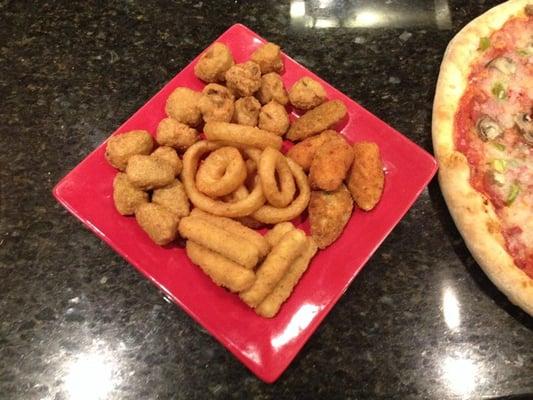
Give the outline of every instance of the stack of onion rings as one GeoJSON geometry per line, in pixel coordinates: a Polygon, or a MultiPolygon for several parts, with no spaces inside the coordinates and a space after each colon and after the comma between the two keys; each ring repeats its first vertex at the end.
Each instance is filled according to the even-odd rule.
{"type": "Polygon", "coordinates": [[[276,150],[270,147],[265,149],[261,155],[258,170],[258,174],[261,180],[264,194],[267,200],[272,206],[280,208],[288,206],[293,199],[296,189],[292,172],[288,164],[287,159],[283,154],[276,150]],[[276,178],[276,171],[279,178],[279,190],[276,178]]]}
{"type": "Polygon", "coordinates": [[[198,190],[211,197],[218,197],[226,195],[234,191],[243,184],[247,176],[247,168],[241,154],[236,148],[230,147],[221,147],[210,154],[203,162],[198,169],[197,174],[195,179],[198,190]]]}

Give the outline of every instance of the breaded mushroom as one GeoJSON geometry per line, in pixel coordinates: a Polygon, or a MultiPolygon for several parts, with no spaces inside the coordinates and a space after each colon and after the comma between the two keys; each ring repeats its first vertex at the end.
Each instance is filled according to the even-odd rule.
{"type": "Polygon", "coordinates": [[[327,99],[327,95],[321,84],[309,77],[303,77],[296,82],[291,88],[289,92],[289,100],[294,107],[304,110],[309,110],[323,103],[327,99]]]}
{"type": "Polygon", "coordinates": [[[284,106],[288,104],[289,100],[288,95],[280,75],[274,72],[265,74],[261,78],[261,85],[256,95],[261,104],[265,104],[273,100],[284,106]]]}
{"type": "Polygon", "coordinates": [[[202,80],[209,83],[224,81],[226,72],[234,63],[233,57],[229,48],[224,44],[220,42],[215,42],[200,58],[194,68],[195,75],[202,80]]]}
{"type": "Polygon", "coordinates": [[[259,114],[261,109],[261,105],[257,99],[251,96],[239,98],[235,103],[235,109],[233,117],[233,122],[242,125],[246,125],[255,127],[258,123],[259,114]]]}
{"type": "Polygon", "coordinates": [[[107,142],[105,156],[109,163],[116,168],[122,171],[126,169],[127,164],[130,157],[138,154],[147,155],[152,151],[153,145],[153,138],[147,131],[141,130],[132,131],[112,136],[107,142]]]}
{"type": "Polygon", "coordinates": [[[250,59],[259,65],[261,70],[261,73],[264,74],[272,72],[281,72],[283,68],[283,62],[281,58],[281,54],[280,47],[273,43],[266,43],[254,51],[251,56],[250,59]]]}
{"type": "Polygon", "coordinates": [[[259,114],[259,119],[258,128],[269,131],[274,133],[282,137],[287,131],[290,123],[288,114],[284,106],[280,104],[275,101],[271,101],[263,106],[259,114]]]}
{"type": "Polygon", "coordinates": [[[226,82],[227,87],[238,97],[244,97],[253,95],[261,86],[261,71],[259,65],[252,61],[249,61],[232,66],[225,74],[226,82]]]}
{"type": "Polygon", "coordinates": [[[201,121],[201,113],[198,106],[201,97],[201,93],[195,91],[185,87],[178,87],[168,97],[165,108],[166,114],[177,121],[193,127],[199,125],[201,121]]]}
{"type": "Polygon", "coordinates": [[[235,99],[232,93],[225,87],[219,84],[212,83],[207,85],[206,85],[202,91],[202,95],[199,104],[199,108],[202,114],[203,120],[206,122],[211,121],[230,122],[234,112],[234,101],[235,99]]]}
{"type": "Polygon", "coordinates": [[[156,139],[157,143],[163,146],[169,146],[183,152],[194,143],[199,140],[199,135],[196,129],[192,128],[187,125],[177,121],[170,117],[168,117],[161,120],[156,131],[156,139]]]}

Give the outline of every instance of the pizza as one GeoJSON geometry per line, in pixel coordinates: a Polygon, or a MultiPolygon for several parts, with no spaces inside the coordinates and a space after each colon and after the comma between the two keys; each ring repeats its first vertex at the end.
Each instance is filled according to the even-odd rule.
{"type": "Polygon", "coordinates": [[[494,7],[465,26],[450,42],[442,62],[434,100],[432,129],[434,150],[439,164],[439,182],[450,212],[472,255],[491,280],[514,303],[533,316],[533,109],[533,0],[511,0],[494,7]]]}

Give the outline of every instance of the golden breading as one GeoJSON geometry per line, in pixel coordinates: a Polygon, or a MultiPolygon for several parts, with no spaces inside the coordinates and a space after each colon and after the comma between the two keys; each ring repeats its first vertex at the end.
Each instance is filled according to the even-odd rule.
{"type": "Polygon", "coordinates": [[[185,124],[177,121],[170,117],[168,117],[161,120],[156,131],[156,139],[157,143],[163,146],[169,146],[183,152],[184,151],[193,144],[199,140],[199,135],[196,129],[192,128],[185,124]]]}
{"type": "Polygon", "coordinates": [[[346,141],[342,135],[338,135],[325,142],[317,151],[311,163],[309,175],[309,182],[312,189],[319,189],[329,191],[335,190],[340,186],[347,175],[354,158],[353,151],[351,147],[346,141]]]}
{"type": "Polygon", "coordinates": [[[290,123],[288,114],[284,106],[280,104],[275,101],[271,101],[262,107],[259,115],[259,119],[258,128],[269,131],[274,133],[282,137],[287,131],[290,123]]]}
{"type": "Polygon", "coordinates": [[[240,237],[235,235],[203,218],[193,216],[189,216],[182,219],[179,224],[179,232],[181,236],[188,239],[222,255],[245,268],[252,269],[256,266],[259,260],[259,250],[253,243],[244,240],[240,237]]]}
{"type": "Polygon", "coordinates": [[[294,161],[304,169],[304,171],[308,172],[311,166],[312,161],[318,149],[322,147],[328,140],[340,136],[340,134],[332,130],[327,130],[318,135],[310,137],[296,144],[287,152],[287,156],[294,161]]]}
{"type": "Polygon", "coordinates": [[[307,242],[305,233],[300,230],[296,229],[285,234],[280,242],[273,247],[271,251],[256,272],[256,279],[253,285],[249,289],[239,294],[242,300],[251,307],[256,308],[276,286],[286,273],[291,265],[302,253],[307,242]]]}
{"type": "Polygon", "coordinates": [[[165,108],[166,114],[177,121],[193,127],[199,125],[202,119],[200,110],[198,106],[202,94],[185,87],[178,87],[168,97],[165,108]]]}
{"type": "Polygon", "coordinates": [[[348,187],[354,200],[360,208],[366,211],[373,209],[380,199],[383,191],[385,178],[379,148],[376,143],[368,142],[361,142],[353,145],[354,161],[347,181],[348,187]]]}
{"type": "Polygon", "coordinates": [[[179,217],[164,207],[160,205],[152,203],[145,203],[138,207],[135,214],[136,220],[140,226],[156,244],[161,245],[168,244],[176,238],[178,227],[179,217]]]}
{"type": "Polygon", "coordinates": [[[281,239],[285,234],[297,228],[291,222],[282,222],[277,224],[271,229],[266,233],[265,238],[267,240],[271,247],[275,246],[281,239]]]}
{"type": "Polygon", "coordinates": [[[190,211],[190,205],[182,183],[178,180],[174,180],[172,183],[165,187],[154,190],[152,196],[152,202],[164,207],[179,217],[185,217],[189,215],[190,211]]]}
{"type": "Polygon", "coordinates": [[[323,103],[327,98],[326,92],[320,83],[309,77],[303,77],[296,82],[291,88],[288,95],[290,103],[296,108],[304,110],[309,110],[323,103]]]}
{"type": "Polygon", "coordinates": [[[225,87],[215,83],[207,84],[202,91],[202,95],[198,105],[202,115],[204,122],[213,121],[230,122],[234,112],[234,101],[235,99],[232,93],[225,87]]]}
{"type": "Polygon", "coordinates": [[[276,315],[284,302],[289,298],[292,293],[294,288],[307,269],[311,260],[317,252],[317,245],[312,237],[308,237],[306,245],[300,256],[290,265],[289,269],[279,282],[274,289],[259,305],[255,310],[257,314],[270,319],[276,315]]]}
{"type": "Polygon", "coordinates": [[[343,183],[338,190],[332,192],[320,191],[312,191],[308,210],[311,234],[320,249],[324,249],[336,240],[340,236],[352,213],[353,207],[353,201],[349,191],[343,183]]]}
{"type": "Polygon", "coordinates": [[[230,67],[234,65],[234,61],[230,49],[224,44],[216,41],[200,58],[194,68],[194,72],[197,77],[202,80],[209,83],[220,81],[224,81],[225,77],[225,73],[230,67]]]}
{"type": "Polygon", "coordinates": [[[254,272],[241,266],[219,254],[208,249],[188,239],[186,246],[186,251],[187,255],[193,263],[197,265],[218,285],[226,288],[233,292],[239,292],[247,289],[255,282],[255,276],[254,272]]]}
{"type": "Polygon", "coordinates": [[[179,157],[174,148],[167,146],[159,146],[150,156],[157,157],[173,166],[175,177],[179,175],[182,169],[182,162],[179,157]]]}
{"type": "Polygon", "coordinates": [[[226,82],[227,87],[238,97],[244,97],[253,95],[261,86],[261,73],[259,65],[252,61],[249,61],[232,66],[225,74],[226,82]]]}
{"type": "Polygon", "coordinates": [[[259,114],[261,109],[261,105],[259,101],[252,96],[249,96],[238,99],[235,103],[235,109],[232,122],[242,125],[252,126],[253,127],[257,126],[258,122],[259,114]]]}
{"type": "Polygon", "coordinates": [[[265,74],[261,78],[261,85],[256,95],[261,104],[265,104],[273,100],[284,106],[288,104],[289,100],[288,95],[283,83],[280,75],[274,72],[265,74]]]}
{"type": "Polygon", "coordinates": [[[105,156],[109,163],[116,168],[122,171],[126,169],[127,164],[130,157],[137,154],[147,155],[152,151],[153,145],[153,138],[147,131],[141,130],[132,131],[112,136],[107,142],[105,156]]]}
{"type": "Polygon", "coordinates": [[[119,172],[115,177],[113,183],[113,198],[116,209],[122,215],[133,215],[137,207],[142,204],[148,202],[148,194],[132,185],[129,181],[126,174],[119,172]]]}
{"type": "Polygon", "coordinates": [[[332,100],[324,103],[309,111],[293,122],[286,137],[290,140],[295,141],[302,140],[310,136],[315,135],[329,128],[333,125],[339,122],[346,116],[347,110],[343,102],[339,100],[332,100]]]}
{"type": "Polygon", "coordinates": [[[126,171],[128,178],[133,185],[144,190],[148,190],[163,187],[173,182],[175,175],[174,167],[169,163],[156,157],[143,155],[135,155],[130,158],[126,171]]]}
{"type": "Polygon", "coordinates": [[[264,74],[272,72],[281,72],[283,69],[283,62],[281,58],[281,54],[279,46],[273,43],[266,43],[254,51],[251,56],[250,59],[259,65],[261,70],[261,73],[264,74]]]}

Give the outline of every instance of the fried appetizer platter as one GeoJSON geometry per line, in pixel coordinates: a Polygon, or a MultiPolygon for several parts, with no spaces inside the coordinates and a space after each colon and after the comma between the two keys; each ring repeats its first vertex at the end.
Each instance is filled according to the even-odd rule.
{"type": "Polygon", "coordinates": [[[283,62],[280,47],[272,43],[261,45],[246,62],[236,63],[228,46],[217,42],[204,52],[194,68],[195,75],[206,84],[201,92],[179,86],[168,97],[165,108],[166,117],[160,121],[155,132],[136,130],[113,136],[108,142],[105,157],[112,166],[119,170],[113,182],[113,201],[118,212],[125,216],[134,216],[138,224],[155,243],[162,246],[171,244],[178,236],[185,240],[186,255],[215,283],[234,293],[261,317],[273,318],[291,294],[319,249],[325,249],[340,237],[355,207],[368,212],[378,204],[386,183],[379,148],[375,143],[363,142],[352,144],[333,128],[346,118],[347,111],[343,101],[328,98],[322,84],[304,75],[288,91],[282,82],[283,62]],[[294,226],[291,220],[309,218],[310,235],[294,226]],[[284,138],[294,144],[287,152],[282,150],[284,138]],[[304,113],[294,120],[291,107],[304,113]]]}

